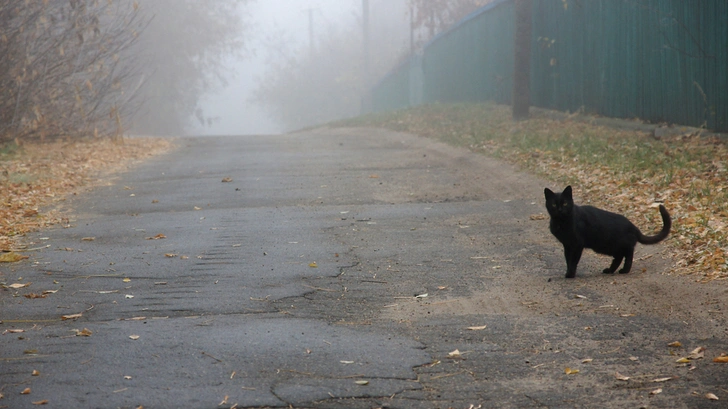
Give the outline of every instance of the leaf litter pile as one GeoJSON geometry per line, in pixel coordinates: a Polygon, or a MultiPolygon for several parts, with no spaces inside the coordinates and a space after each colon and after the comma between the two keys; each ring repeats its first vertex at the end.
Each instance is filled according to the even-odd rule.
{"type": "MultiPolygon", "coordinates": [[[[0,148],[0,196],[3,200],[0,204],[0,250],[5,251],[21,249],[17,238],[26,233],[59,223],[68,223],[68,219],[58,210],[58,204],[63,201],[67,195],[77,193],[100,183],[102,177],[123,169],[133,162],[167,151],[172,145],[169,140],[158,138],[132,138],[118,139],[97,138],[80,141],[27,142],[20,145],[10,144],[0,148]]],[[[0,261],[15,261],[27,257],[14,252],[0,253],[11,260],[0,261]]]]}
{"type": "Polygon", "coordinates": [[[565,115],[554,119],[545,114],[533,113],[531,119],[515,123],[511,119],[510,107],[491,104],[432,104],[399,111],[373,114],[336,123],[335,126],[376,126],[430,137],[510,161],[560,185],[551,187],[561,189],[569,183],[575,187],[577,203],[590,204],[623,214],[649,235],[662,226],[656,204],[663,203],[671,213],[673,225],[668,242],[674,247],[675,261],[674,272],[695,275],[699,281],[728,280],[728,185],[728,150],[726,140],[713,136],[703,136],[698,130],[659,134],[636,122],[618,128],[594,124],[597,119],[565,115]]]}

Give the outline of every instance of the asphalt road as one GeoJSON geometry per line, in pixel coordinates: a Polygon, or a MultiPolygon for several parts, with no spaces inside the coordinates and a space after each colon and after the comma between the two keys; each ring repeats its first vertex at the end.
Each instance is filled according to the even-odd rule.
{"type": "Polygon", "coordinates": [[[585,254],[575,280],[565,280],[561,246],[549,235],[542,202],[543,181],[517,171],[503,163],[419,137],[371,129],[323,129],[290,135],[178,139],[178,149],[134,168],[109,184],[67,201],[73,224],[29,236],[30,260],[1,268],[7,283],[33,283],[24,288],[0,290],[0,408],[24,408],[45,400],[48,408],[192,408],[275,407],[530,408],[603,407],[720,408],[728,401],[728,366],[711,360],[727,350],[726,287],[663,274],[670,270],[669,246],[639,247],[633,274],[618,277],[597,274],[609,260],[585,254]],[[675,362],[700,346],[704,357],[675,362]],[[25,298],[51,290],[42,298],[25,298]]]}

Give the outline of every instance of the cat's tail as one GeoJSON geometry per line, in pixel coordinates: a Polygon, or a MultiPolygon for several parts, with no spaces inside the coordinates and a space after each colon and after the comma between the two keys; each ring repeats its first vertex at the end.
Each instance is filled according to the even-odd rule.
{"type": "Polygon", "coordinates": [[[638,241],[642,244],[648,245],[657,243],[665,239],[669,234],[671,227],[671,219],[669,213],[663,205],[660,205],[659,208],[663,223],[663,227],[661,231],[657,234],[653,236],[645,236],[640,232],[638,237],[638,241]]]}

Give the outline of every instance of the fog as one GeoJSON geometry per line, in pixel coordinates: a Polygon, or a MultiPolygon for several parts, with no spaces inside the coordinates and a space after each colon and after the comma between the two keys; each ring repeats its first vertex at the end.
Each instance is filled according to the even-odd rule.
{"type": "MultiPolygon", "coordinates": [[[[334,36],[357,35],[348,43],[353,55],[362,55],[362,0],[260,0],[240,6],[241,18],[247,13],[246,20],[250,22],[244,35],[251,53],[241,57],[227,58],[225,63],[228,85],[207,94],[199,104],[206,116],[214,119],[207,127],[196,124],[190,133],[206,135],[257,134],[279,133],[292,128],[270,114],[272,109],[252,100],[254,93],[272,70],[280,69],[281,54],[298,59],[311,51],[309,41],[311,28],[314,36],[314,46],[324,48],[334,36]]],[[[409,50],[409,17],[405,0],[370,0],[371,56],[373,78],[392,67],[409,50]]],[[[320,117],[351,116],[353,108],[340,114],[332,112],[329,116],[320,117]]],[[[342,52],[332,48],[333,53],[342,52]]],[[[327,51],[316,49],[320,53],[327,51]]]]}

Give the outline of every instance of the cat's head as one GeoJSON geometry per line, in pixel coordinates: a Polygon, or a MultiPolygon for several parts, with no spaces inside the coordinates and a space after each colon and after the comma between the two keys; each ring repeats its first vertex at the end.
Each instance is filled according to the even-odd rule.
{"type": "Polygon", "coordinates": [[[572,213],[574,204],[572,194],[572,190],[571,186],[567,186],[561,193],[555,193],[546,187],[544,191],[546,202],[546,207],[549,214],[552,218],[564,218],[570,216],[572,213]]]}

